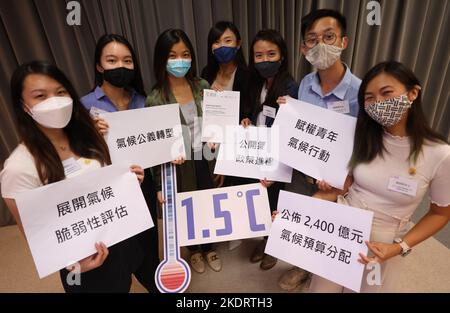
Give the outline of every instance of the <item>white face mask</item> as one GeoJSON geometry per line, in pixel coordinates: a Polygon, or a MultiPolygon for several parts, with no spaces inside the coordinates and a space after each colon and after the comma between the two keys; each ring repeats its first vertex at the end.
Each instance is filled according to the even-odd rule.
{"type": "Polygon", "coordinates": [[[343,50],[344,49],[333,45],[329,45],[321,42],[309,50],[307,52],[305,57],[314,67],[320,70],[324,70],[328,68],[334,64],[340,57],[343,50]]]}
{"type": "Polygon", "coordinates": [[[55,128],[60,129],[66,127],[70,121],[72,114],[73,106],[73,102],[72,98],[68,97],[51,97],[39,103],[32,108],[29,107],[25,104],[29,110],[29,115],[38,123],[43,126],[47,128],[55,128]]]}

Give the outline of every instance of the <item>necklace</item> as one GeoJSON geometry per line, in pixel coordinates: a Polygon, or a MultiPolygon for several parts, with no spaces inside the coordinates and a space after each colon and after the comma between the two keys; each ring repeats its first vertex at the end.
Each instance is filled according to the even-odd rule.
{"type": "Polygon", "coordinates": [[[66,144],[59,144],[52,142],[52,143],[55,147],[56,148],[64,152],[68,149],[68,145],[66,144]]]}
{"type": "Polygon", "coordinates": [[[408,173],[412,176],[414,176],[415,175],[417,171],[416,167],[417,159],[416,153],[412,153],[414,154],[409,158],[409,168],[408,173]]]}

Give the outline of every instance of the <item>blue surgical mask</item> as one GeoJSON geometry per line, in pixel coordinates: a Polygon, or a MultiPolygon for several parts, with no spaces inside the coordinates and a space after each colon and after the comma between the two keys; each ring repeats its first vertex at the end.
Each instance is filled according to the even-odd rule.
{"type": "Polygon", "coordinates": [[[171,59],[167,61],[167,63],[166,68],[168,72],[174,76],[179,78],[183,77],[187,74],[191,67],[191,60],[189,59],[171,59]]]}
{"type": "Polygon", "coordinates": [[[230,62],[233,61],[235,57],[238,50],[236,47],[233,47],[223,46],[221,47],[213,50],[213,54],[218,63],[225,64],[230,62]]]}

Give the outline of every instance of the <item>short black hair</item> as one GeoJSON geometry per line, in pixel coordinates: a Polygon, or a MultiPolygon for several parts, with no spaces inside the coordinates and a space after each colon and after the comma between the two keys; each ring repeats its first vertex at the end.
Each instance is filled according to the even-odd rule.
{"type": "Polygon", "coordinates": [[[341,29],[341,35],[344,36],[346,35],[346,18],[339,12],[335,10],[327,9],[319,9],[312,12],[302,18],[301,23],[301,33],[303,38],[307,30],[311,28],[315,21],[325,17],[331,17],[336,19],[341,29]]]}

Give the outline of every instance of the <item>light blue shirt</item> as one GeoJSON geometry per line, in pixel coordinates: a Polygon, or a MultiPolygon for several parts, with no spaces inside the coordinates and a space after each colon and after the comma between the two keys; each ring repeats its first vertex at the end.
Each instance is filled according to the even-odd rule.
{"type": "Polygon", "coordinates": [[[347,100],[349,104],[350,113],[346,114],[357,117],[359,109],[358,99],[358,92],[361,82],[359,78],[352,74],[348,66],[344,64],[346,70],[343,78],[339,84],[332,91],[325,95],[322,94],[322,90],[320,85],[319,76],[317,72],[310,73],[303,78],[300,84],[298,96],[298,100],[310,103],[324,108],[328,108],[328,102],[344,101],[347,100]]]}
{"type": "MultiPolygon", "coordinates": [[[[117,108],[99,86],[97,86],[94,91],[88,94],[81,98],[81,102],[88,111],[93,107],[97,107],[97,108],[107,112],[115,112],[119,110],[117,108]]],[[[139,94],[133,89],[131,92],[131,98],[128,109],[135,109],[144,108],[145,104],[145,97],[139,94]]]]}

